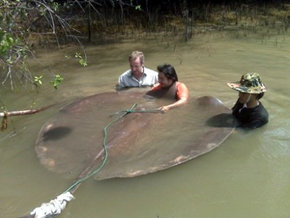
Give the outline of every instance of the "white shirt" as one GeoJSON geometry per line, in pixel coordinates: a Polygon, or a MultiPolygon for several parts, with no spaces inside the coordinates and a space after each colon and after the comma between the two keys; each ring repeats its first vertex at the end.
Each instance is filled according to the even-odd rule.
{"type": "Polygon", "coordinates": [[[135,78],[132,74],[131,70],[127,70],[127,71],[120,75],[118,83],[120,88],[131,87],[132,87],[152,86],[158,82],[158,74],[157,72],[145,67],[144,68],[143,74],[142,76],[139,80],[135,78]]]}

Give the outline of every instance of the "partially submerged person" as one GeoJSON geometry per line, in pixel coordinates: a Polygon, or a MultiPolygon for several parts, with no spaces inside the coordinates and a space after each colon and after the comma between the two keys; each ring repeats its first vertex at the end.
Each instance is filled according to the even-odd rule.
{"type": "Polygon", "coordinates": [[[188,89],[184,83],[178,82],[178,77],[174,67],[168,64],[164,64],[157,67],[158,73],[158,79],[159,83],[152,88],[150,92],[149,90],[149,95],[154,95],[154,92],[160,91],[164,91],[167,94],[171,95],[176,100],[174,103],[160,107],[159,109],[164,112],[168,111],[172,108],[177,107],[186,103],[187,103],[189,97],[189,93],[188,89]]]}
{"type": "Polygon", "coordinates": [[[145,67],[144,56],[143,52],[139,51],[134,51],[130,54],[129,59],[129,61],[130,69],[125,72],[119,76],[118,85],[118,89],[133,87],[146,87],[151,86],[151,87],[158,82],[158,74],[157,72],[145,67]]]}
{"type": "Polygon", "coordinates": [[[239,92],[239,97],[236,103],[232,109],[233,116],[237,119],[238,123],[238,127],[251,129],[260,127],[268,122],[268,113],[260,101],[266,91],[266,87],[261,80],[258,73],[245,73],[241,78],[240,82],[236,82],[226,83],[229,87],[239,92]]]}

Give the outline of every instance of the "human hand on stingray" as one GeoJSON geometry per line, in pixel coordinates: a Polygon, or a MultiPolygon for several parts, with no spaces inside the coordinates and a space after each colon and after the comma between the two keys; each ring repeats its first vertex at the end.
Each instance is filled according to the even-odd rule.
{"type": "Polygon", "coordinates": [[[161,98],[168,97],[173,99],[177,101],[168,105],[159,107],[159,108],[162,112],[166,112],[172,108],[180,106],[187,103],[189,96],[189,91],[185,84],[180,82],[178,82],[178,79],[177,74],[173,66],[172,66],[168,64],[164,64],[157,67],[158,71],[158,81],[159,83],[151,89],[152,90],[146,93],[153,96],[157,96],[161,98]]]}
{"type": "Polygon", "coordinates": [[[158,109],[162,112],[164,113],[171,109],[172,108],[173,108],[186,104],[188,100],[188,97],[183,97],[181,98],[175,102],[171,104],[159,107],[158,109]]]}
{"type": "Polygon", "coordinates": [[[171,109],[167,106],[162,106],[157,109],[159,110],[163,113],[167,112],[167,111],[171,109]]]}

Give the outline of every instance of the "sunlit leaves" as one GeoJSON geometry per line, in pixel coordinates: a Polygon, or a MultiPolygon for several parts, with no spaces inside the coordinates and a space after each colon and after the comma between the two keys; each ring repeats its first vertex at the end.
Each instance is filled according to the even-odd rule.
{"type": "Polygon", "coordinates": [[[7,111],[7,106],[3,105],[0,107],[1,112],[2,111],[7,111]]]}
{"type": "Polygon", "coordinates": [[[9,51],[12,47],[15,42],[15,41],[11,34],[6,34],[8,33],[2,32],[0,29],[0,54],[2,57],[6,55],[7,51],[9,51]]]}
{"type": "Polygon", "coordinates": [[[142,9],[141,10],[141,5],[137,5],[136,7],[135,5],[135,10],[137,10],[141,11],[142,9]]]}
{"type": "Polygon", "coordinates": [[[56,74],[54,78],[50,83],[52,84],[55,89],[57,89],[60,84],[61,84],[64,79],[60,74],[56,74]]]}
{"type": "MultiPolygon", "coordinates": [[[[10,81],[11,89],[13,89],[14,80],[25,80],[22,82],[30,82],[38,87],[42,85],[43,78],[40,76],[34,76],[26,64],[26,59],[28,55],[34,53],[30,49],[30,43],[34,38],[31,34],[31,30],[43,25],[37,22],[45,21],[44,26],[51,29],[52,34],[56,34],[56,29],[57,21],[61,20],[61,17],[57,14],[61,9],[61,5],[56,1],[51,0],[45,1],[41,1],[31,0],[27,1],[19,0],[0,0],[0,60],[4,70],[2,71],[4,79],[1,81],[3,85],[10,81]]],[[[60,76],[55,78],[53,84],[56,89],[63,79],[60,76]]],[[[87,64],[84,60],[80,59],[79,62],[83,65],[87,64]]],[[[62,26],[65,22],[61,22],[62,26]]]]}
{"type": "Polygon", "coordinates": [[[84,67],[88,66],[87,65],[87,61],[82,57],[80,53],[77,52],[75,55],[75,58],[77,58],[80,65],[84,67]]]}
{"type": "Polygon", "coordinates": [[[33,82],[36,87],[38,87],[42,85],[43,84],[42,81],[43,76],[42,75],[40,76],[34,76],[34,81],[33,82]]]}
{"type": "Polygon", "coordinates": [[[51,6],[55,12],[59,11],[59,7],[60,5],[56,2],[52,2],[52,5],[51,6]]]}
{"type": "MultiPolygon", "coordinates": [[[[52,84],[55,89],[57,89],[64,79],[60,74],[56,74],[52,80],[51,79],[50,84],[52,84]]],[[[43,80],[42,82],[43,76],[41,75],[39,76],[34,76],[34,80],[33,82],[36,87],[39,87],[43,85],[43,80]]]]}

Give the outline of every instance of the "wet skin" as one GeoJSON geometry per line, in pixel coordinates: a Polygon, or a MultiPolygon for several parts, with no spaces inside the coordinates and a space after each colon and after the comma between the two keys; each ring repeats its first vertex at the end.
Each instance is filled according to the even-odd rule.
{"type": "Polygon", "coordinates": [[[160,72],[159,71],[158,77],[158,81],[160,84],[162,88],[168,88],[173,84],[173,80],[166,77],[164,73],[160,72]]]}
{"type": "Polygon", "coordinates": [[[244,93],[240,92],[239,93],[239,97],[238,101],[243,104],[246,104],[248,108],[252,108],[257,106],[258,104],[259,106],[259,101],[257,99],[257,94],[244,93]]]}
{"type": "MultiPolygon", "coordinates": [[[[163,72],[159,72],[158,75],[158,80],[162,88],[167,89],[171,87],[175,81],[169,78],[167,78],[163,72]]],[[[187,101],[187,99],[183,98],[179,99],[174,103],[169,105],[167,105],[163,106],[159,108],[162,112],[165,112],[171,109],[172,108],[185,104],[187,101]]]]}
{"type": "Polygon", "coordinates": [[[141,63],[140,57],[137,58],[133,60],[129,61],[131,72],[132,70],[132,74],[136,79],[140,79],[142,77],[144,68],[144,63],[141,63]]]}

